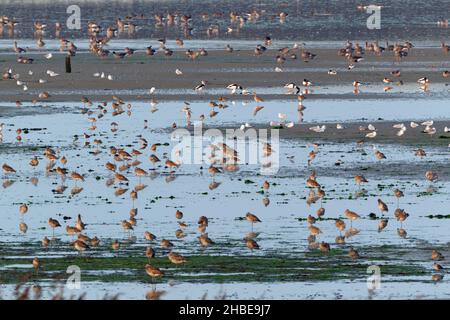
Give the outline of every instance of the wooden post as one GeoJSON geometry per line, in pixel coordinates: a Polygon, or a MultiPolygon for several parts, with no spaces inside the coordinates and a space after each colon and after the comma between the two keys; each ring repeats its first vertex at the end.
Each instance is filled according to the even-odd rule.
{"type": "Polygon", "coordinates": [[[71,73],[71,59],[70,55],[67,55],[65,59],[65,63],[66,73],[71,73]]]}

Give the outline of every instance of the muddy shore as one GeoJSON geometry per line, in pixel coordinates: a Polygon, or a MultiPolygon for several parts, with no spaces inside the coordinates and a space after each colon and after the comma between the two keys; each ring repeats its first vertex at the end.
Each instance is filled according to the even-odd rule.
{"type": "MultiPolygon", "coordinates": [[[[14,73],[20,74],[20,80],[27,83],[28,91],[24,91],[14,80],[0,80],[0,100],[29,102],[37,98],[39,93],[45,91],[50,93],[49,101],[79,101],[83,94],[94,100],[106,100],[116,93],[130,100],[150,100],[149,89],[155,87],[154,97],[159,100],[210,100],[229,93],[225,88],[229,83],[238,83],[251,92],[255,91],[265,99],[296,99],[296,95],[286,95],[282,85],[289,82],[296,82],[299,86],[304,78],[314,82],[311,88],[340,87],[338,91],[331,90],[326,94],[320,93],[308,95],[309,99],[344,98],[369,99],[394,98],[400,96],[383,90],[386,85],[382,81],[385,76],[393,80],[392,93],[398,89],[397,81],[418,86],[417,79],[425,76],[430,79],[430,89],[435,83],[447,87],[450,82],[450,78],[444,78],[442,72],[450,69],[450,55],[445,55],[440,48],[412,49],[409,55],[400,62],[396,62],[391,51],[378,56],[371,53],[366,54],[363,61],[354,64],[356,68],[348,70],[349,63],[345,58],[338,56],[336,49],[315,49],[310,51],[317,55],[315,59],[305,62],[301,58],[293,59],[287,57],[283,64],[277,64],[276,59],[279,50],[269,50],[261,56],[254,56],[253,51],[242,50],[231,53],[220,50],[214,50],[194,61],[189,60],[182,51],[175,51],[172,57],[165,57],[160,51],[154,56],[148,56],[141,51],[123,59],[116,59],[112,57],[101,59],[88,53],[80,53],[72,58],[72,73],[68,74],[64,73],[64,64],[65,54],[54,53],[52,59],[45,59],[44,53],[29,55],[36,60],[31,64],[18,64],[16,54],[3,54],[0,58],[2,71],[12,68],[14,73]],[[194,88],[202,80],[208,81],[206,89],[200,93],[195,93],[194,88]],[[362,83],[360,94],[354,95],[352,83],[356,80],[362,83]],[[92,76],[98,72],[113,75],[113,81],[92,76]],[[363,86],[378,86],[380,91],[366,92],[363,86]],[[50,77],[45,73],[48,69],[60,74],[55,77],[50,77]],[[401,70],[401,77],[395,77],[389,73],[394,70],[401,70]],[[337,70],[337,75],[327,75],[330,69],[337,70]],[[175,75],[175,69],[182,70],[182,75],[175,75]],[[284,72],[275,72],[275,67],[280,67],[284,72]],[[39,83],[39,78],[47,80],[47,83],[39,83]],[[269,88],[272,92],[266,91],[260,88],[269,88]],[[29,70],[33,70],[33,75],[28,74],[29,70]]],[[[252,96],[234,95],[234,99],[248,99],[252,96]]],[[[295,49],[296,56],[300,58],[300,51],[295,49]]]]}

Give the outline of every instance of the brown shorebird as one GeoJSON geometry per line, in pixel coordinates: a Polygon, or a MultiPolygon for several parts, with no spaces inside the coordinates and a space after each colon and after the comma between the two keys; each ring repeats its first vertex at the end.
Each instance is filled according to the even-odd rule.
{"type": "Polygon", "coordinates": [[[256,223],[260,223],[261,221],[257,216],[249,212],[248,212],[245,217],[247,221],[251,222],[251,227],[253,232],[253,224],[256,223]]]}
{"type": "Polygon", "coordinates": [[[24,215],[25,214],[28,212],[28,207],[25,203],[21,205],[20,204],[19,210],[20,214],[24,215]]]}
{"type": "Polygon", "coordinates": [[[32,262],[32,265],[35,270],[36,274],[37,274],[40,267],[40,262],[38,258],[36,257],[35,257],[32,262]]]}
{"type": "Polygon", "coordinates": [[[321,207],[316,211],[316,213],[318,218],[321,219],[325,214],[325,208],[321,207]]]}
{"type": "Polygon", "coordinates": [[[111,245],[111,248],[115,251],[119,250],[120,246],[120,242],[118,240],[114,240],[111,245]]]}
{"type": "Polygon", "coordinates": [[[350,247],[348,254],[349,257],[353,259],[357,259],[361,257],[360,256],[357,250],[356,250],[352,247],[350,247]]]}
{"type": "Polygon", "coordinates": [[[351,211],[348,209],[346,209],[344,213],[345,216],[349,219],[350,219],[351,223],[351,229],[352,227],[352,221],[356,220],[360,218],[360,214],[359,216],[356,212],[351,211]]]}
{"type": "Polygon", "coordinates": [[[311,235],[315,236],[321,233],[323,232],[320,230],[321,229],[315,226],[311,225],[307,228],[309,229],[311,235]]]}
{"type": "Polygon", "coordinates": [[[259,250],[260,248],[259,244],[254,240],[249,238],[244,238],[244,240],[246,244],[247,248],[249,248],[251,250],[259,250]]]}
{"type": "Polygon", "coordinates": [[[308,215],[307,217],[307,221],[309,225],[313,225],[316,221],[316,218],[311,215],[308,215]]]}
{"type": "Polygon", "coordinates": [[[335,242],[337,244],[345,244],[345,236],[340,235],[336,237],[335,242]]]}
{"type": "Polygon", "coordinates": [[[153,248],[151,247],[147,247],[145,252],[145,256],[149,259],[147,260],[151,261],[149,260],[155,257],[155,252],[153,248]]]}
{"type": "Polygon", "coordinates": [[[164,276],[164,274],[160,269],[149,264],[146,264],[145,266],[145,270],[147,274],[151,277],[153,283],[153,279],[156,278],[164,276]]]}
{"type": "Polygon", "coordinates": [[[436,271],[441,271],[445,268],[441,267],[443,266],[437,263],[434,263],[433,265],[433,269],[436,271]]]}
{"type": "Polygon", "coordinates": [[[335,221],[335,225],[338,230],[339,230],[341,236],[341,232],[345,231],[346,225],[344,221],[340,219],[338,219],[335,221]]]}
{"type": "Polygon", "coordinates": [[[327,243],[323,241],[319,244],[319,250],[322,252],[326,252],[330,251],[330,245],[327,243]]]}
{"type": "Polygon", "coordinates": [[[384,211],[385,212],[388,212],[388,206],[380,199],[376,200],[378,201],[378,208],[380,211],[383,216],[384,211]]]}
{"type": "Polygon", "coordinates": [[[198,237],[198,239],[202,247],[207,247],[214,244],[214,243],[209,237],[207,233],[204,233],[198,237]]]}
{"type": "Polygon", "coordinates": [[[360,189],[361,184],[364,183],[368,183],[368,180],[362,175],[356,175],[354,178],[355,181],[358,186],[358,189],[360,189]]]}
{"type": "Polygon", "coordinates": [[[129,221],[125,220],[122,220],[121,223],[122,228],[129,234],[130,231],[133,230],[133,226],[132,225],[129,221]]]}
{"type": "Polygon", "coordinates": [[[402,197],[404,197],[404,193],[400,190],[398,189],[396,189],[392,192],[394,192],[394,195],[397,199],[397,209],[399,206],[399,199],[402,197]]]}
{"type": "Polygon", "coordinates": [[[444,259],[443,255],[437,250],[433,249],[432,251],[431,258],[433,260],[438,261],[444,259]]]}
{"type": "Polygon", "coordinates": [[[378,232],[380,232],[387,226],[388,222],[388,220],[386,219],[381,219],[378,224],[378,232]]]}
{"type": "Polygon", "coordinates": [[[168,259],[174,264],[176,265],[186,263],[187,261],[187,259],[181,255],[176,253],[172,251],[168,254],[168,259]]]}
{"type": "Polygon", "coordinates": [[[434,182],[438,180],[438,176],[437,173],[436,173],[432,171],[427,171],[425,174],[426,179],[431,182],[434,182]]]}
{"type": "Polygon", "coordinates": [[[54,232],[55,228],[60,227],[61,227],[60,223],[55,219],[49,218],[48,221],[49,226],[52,228],[52,236],[54,239],[54,232]]]}
{"type": "Polygon", "coordinates": [[[401,227],[402,227],[403,220],[404,222],[409,216],[410,215],[403,210],[404,209],[397,208],[394,213],[395,218],[399,221],[401,222],[401,227]]]}
{"type": "Polygon", "coordinates": [[[2,168],[5,174],[12,173],[16,173],[16,170],[7,164],[5,164],[7,163],[3,164],[2,168]]]}
{"type": "Polygon", "coordinates": [[[90,248],[89,247],[85,242],[84,242],[80,240],[76,240],[71,244],[80,254],[84,251],[90,248]]]}
{"type": "Polygon", "coordinates": [[[153,234],[147,231],[144,234],[144,238],[148,241],[152,241],[156,239],[156,236],[153,234]]]}
{"type": "Polygon", "coordinates": [[[162,239],[160,242],[161,247],[164,248],[170,248],[174,246],[172,242],[166,239],[162,239]]]}
{"type": "Polygon", "coordinates": [[[41,241],[42,246],[45,248],[47,248],[49,246],[50,242],[50,240],[45,236],[41,241]]]}

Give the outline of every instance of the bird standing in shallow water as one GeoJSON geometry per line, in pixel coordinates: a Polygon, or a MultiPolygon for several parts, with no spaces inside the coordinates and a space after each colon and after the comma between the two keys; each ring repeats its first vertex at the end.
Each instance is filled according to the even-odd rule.
{"type": "Polygon", "coordinates": [[[356,220],[360,218],[360,214],[359,216],[356,212],[351,211],[348,209],[346,209],[344,213],[345,216],[349,219],[350,219],[351,223],[351,229],[352,227],[352,223],[355,219],[356,220]]]}
{"type": "Polygon", "coordinates": [[[250,222],[251,222],[252,231],[253,233],[253,224],[256,223],[260,223],[261,221],[257,216],[249,212],[246,215],[246,220],[250,222]]]}
{"type": "Polygon", "coordinates": [[[394,191],[394,195],[397,199],[397,209],[399,206],[399,199],[402,197],[404,197],[404,193],[400,190],[399,189],[395,189],[394,191]]]}

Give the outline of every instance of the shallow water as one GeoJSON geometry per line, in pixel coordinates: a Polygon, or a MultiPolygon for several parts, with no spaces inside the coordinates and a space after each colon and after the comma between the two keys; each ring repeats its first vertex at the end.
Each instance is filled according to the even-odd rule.
{"type": "MultiPolygon", "coordinates": [[[[351,0],[314,1],[310,0],[276,1],[276,6],[272,0],[254,0],[246,1],[228,0],[219,2],[211,0],[203,1],[201,7],[195,0],[116,1],[97,0],[99,1],[78,1],[81,11],[82,26],[86,25],[88,21],[94,20],[103,27],[113,25],[116,17],[135,14],[139,17],[133,20],[137,26],[136,34],[130,35],[126,32],[120,35],[121,38],[164,38],[174,39],[178,37],[197,39],[207,38],[206,29],[212,25],[219,26],[219,35],[211,38],[228,39],[262,39],[266,34],[281,40],[319,41],[323,40],[374,39],[441,41],[448,38],[448,29],[438,27],[437,21],[449,18],[444,13],[450,12],[450,4],[446,0],[417,1],[419,0],[401,1],[379,0],[376,4],[382,6],[381,17],[381,30],[369,30],[365,24],[369,14],[356,9],[360,2],[351,0]],[[165,16],[169,12],[192,16],[190,35],[185,35],[179,23],[169,27],[165,22],[161,25],[155,25],[154,13],[165,16]],[[229,16],[229,12],[236,12],[246,18],[246,24],[239,28],[238,24],[231,24],[229,16]],[[250,19],[247,15],[256,9],[261,16],[257,19],[250,19]],[[288,14],[285,23],[280,22],[279,15],[282,11],[288,14]],[[207,20],[200,17],[204,13],[216,13],[216,17],[210,16],[207,20]],[[230,26],[235,30],[230,33],[225,32],[230,26]]],[[[39,0],[37,1],[2,1],[0,8],[2,14],[16,17],[19,23],[13,36],[19,38],[31,38],[33,34],[32,22],[38,20],[43,21],[49,25],[46,37],[54,37],[54,23],[58,21],[63,22],[69,15],[65,13],[70,1],[57,1],[39,0]]],[[[78,31],[63,30],[62,35],[66,38],[86,38],[86,29],[78,31]]],[[[6,27],[3,36],[9,37],[6,27]]]]}
{"type": "MultiPolygon", "coordinates": [[[[363,255],[367,247],[390,245],[411,250],[410,263],[430,268],[429,251],[417,253],[416,248],[443,246],[450,242],[450,219],[429,219],[428,215],[449,214],[450,187],[448,176],[434,184],[435,193],[424,192],[430,187],[423,177],[426,167],[445,166],[449,159],[449,150],[445,147],[428,147],[426,160],[416,158],[410,145],[376,144],[377,148],[389,155],[391,171],[375,160],[367,146],[365,156],[356,145],[328,142],[321,145],[319,155],[311,168],[306,165],[308,153],[314,148],[309,142],[296,139],[280,140],[280,169],[275,176],[259,176],[259,165],[242,165],[237,173],[218,174],[213,179],[206,169],[209,164],[183,165],[173,174],[174,180],[168,183],[169,171],[161,167],[154,167],[148,160],[149,150],[139,157],[142,168],[152,173],[150,177],[136,178],[131,170],[123,173],[130,179],[129,188],[140,182],[147,185],[133,204],[128,192],[118,198],[113,195],[114,187],[105,187],[106,180],[112,176],[103,166],[109,160],[109,146],[122,146],[129,150],[138,143],[137,136],[142,135],[152,144],[157,142],[170,144],[158,147],[157,155],[162,159],[171,152],[175,142],[170,139],[169,123],[184,124],[183,102],[169,102],[157,104],[159,112],[149,113],[150,106],[142,102],[132,102],[131,114],[112,117],[110,112],[96,122],[96,131],[89,130],[88,116],[80,114],[80,103],[51,103],[46,107],[29,107],[49,109],[45,114],[27,115],[27,106],[19,113],[4,118],[3,143],[0,147],[0,162],[12,165],[19,173],[3,177],[3,188],[0,200],[1,243],[37,243],[45,236],[52,236],[47,224],[48,217],[56,218],[64,225],[72,225],[79,212],[88,226],[85,232],[108,242],[112,239],[126,240],[130,236],[121,229],[120,221],[127,218],[132,205],[139,209],[138,223],[133,233],[137,240],[122,250],[146,250],[143,235],[146,230],[174,242],[177,251],[188,256],[198,254],[196,222],[200,214],[210,218],[208,233],[218,245],[207,251],[213,255],[263,256],[284,255],[299,258],[308,251],[306,239],[309,234],[306,222],[297,220],[315,212],[322,205],[326,210],[325,218],[340,218],[347,207],[364,217],[351,225],[361,233],[348,239],[346,244],[356,247],[363,255]],[[85,175],[85,182],[77,183],[69,179],[64,182],[54,173],[44,174],[43,146],[54,146],[59,154],[69,159],[67,167],[85,175]],[[318,179],[326,193],[325,199],[309,206],[305,199],[309,192],[304,182],[312,169],[317,171],[318,179]],[[241,239],[252,230],[248,222],[238,220],[247,212],[255,213],[263,222],[253,227],[262,250],[250,253],[241,239]],[[368,219],[368,214],[373,212],[380,216],[376,201],[380,197],[389,207],[389,225],[382,233],[377,232],[377,220],[368,219]],[[402,225],[395,220],[392,213],[398,202],[391,193],[395,187],[406,191],[399,205],[411,215],[402,225]],[[176,239],[174,233],[177,228],[174,215],[177,208],[185,213],[184,221],[189,225],[184,239],[176,239]],[[370,182],[364,186],[367,196],[357,197],[358,188],[353,182],[353,175],[364,173],[370,182]],[[83,131],[102,141],[99,155],[92,154],[97,148],[93,146],[84,147],[83,131]],[[16,128],[42,128],[22,135],[22,143],[15,142],[16,128]],[[21,218],[17,208],[23,201],[29,204],[29,212],[21,218]],[[27,164],[35,154],[40,160],[39,169],[34,170],[27,164]],[[395,171],[395,166],[417,167],[419,172],[395,171]],[[267,179],[273,184],[268,192],[260,193],[262,182],[267,179]],[[62,195],[51,191],[63,182],[68,188],[62,195]],[[407,238],[398,237],[396,230],[400,227],[408,231],[407,238]],[[25,235],[19,232],[19,225],[22,221],[29,225],[25,235]],[[69,195],[73,186],[83,187],[81,194],[69,195]],[[111,133],[110,124],[113,120],[119,124],[117,133],[111,133]],[[207,185],[213,181],[221,183],[217,189],[209,190],[207,185]],[[266,195],[271,201],[266,208],[261,202],[266,195]],[[32,176],[40,180],[36,187],[29,182],[32,176]],[[338,168],[331,167],[338,160],[344,163],[338,168]],[[144,119],[148,119],[149,129],[143,129],[144,119]],[[72,218],[63,222],[63,215],[72,218]],[[80,135],[75,142],[74,135],[80,135]]],[[[182,282],[172,287],[162,282],[157,289],[167,291],[165,298],[183,299],[188,289],[192,298],[201,297],[206,291],[213,296],[222,288],[231,298],[249,298],[263,296],[267,298],[367,298],[366,274],[361,273],[357,281],[327,281],[296,283],[227,283],[223,285],[212,283],[197,286],[182,282]]],[[[365,101],[362,109],[358,100],[334,101],[319,100],[308,101],[303,120],[307,123],[318,121],[348,121],[364,119],[409,120],[448,119],[446,100],[438,99],[426,101],[427,108],[410,100],[365,101]]],[[[288,120],[296,121],[296,103],[276,100],[267,103],[256,119],[252,116],[253,102],[243,106],[241,102],[219,111],[219,115],[205,121],[208,126],[237,126],[246,121],[254,125],[276,119],[278,112],[285,112],[288,120]]],[[[429,283],[431,273],[413,278],[406,276],[388,278],[385,289],[378,294],[383,298],[445,297],[448,278],[435,285],[429,283]]],[[[97,297],[107,290],[121,292],[123,298],[141,298],[150,287],[146,284],[85,282],[85,288],[91,297],[97,297]]],[[[317,239],[333,243],[338,234],[333,219],[317,222],[323,233],[317,239]]],[[[44,257],[73,256],[78,255],[68,247],[62,251],[43,250],[31,252],[32,256],[44,257]]],[[[210,110],[207,103],[195,102],[191,104],[194,119],[210,110]]],[[[72,239],[58,228],[55,236],[66,243],[72,239]]],[[[382,265],[392,263],[392,257],[386,257],[377,262],[382,265]]],[[[0,106],[12,106],[2,102],[0,106]]]]}

